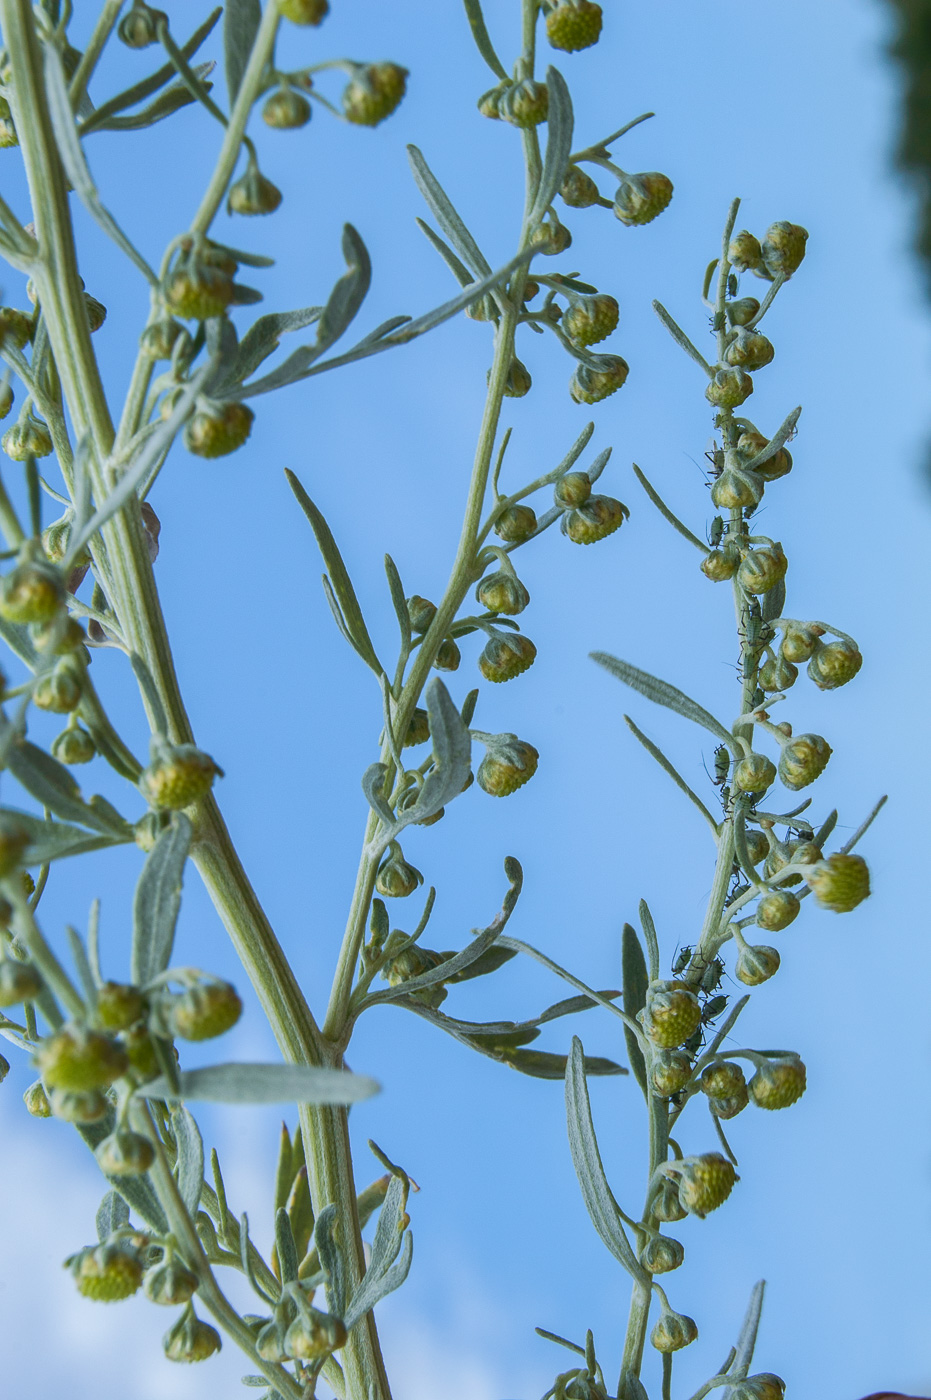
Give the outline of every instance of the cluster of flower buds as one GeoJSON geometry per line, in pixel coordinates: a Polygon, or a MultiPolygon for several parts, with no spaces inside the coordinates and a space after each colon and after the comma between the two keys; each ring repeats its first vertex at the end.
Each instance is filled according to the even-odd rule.
{"type": "MultiPolygon", "coordinates": [[[[393,987],[400,986],[412,979],[440,966],[452,955],[421,947],[410,941],[407,935],[399,930],[392,930],[385,941],[381,951],[386,959],[381,970],[381,977],[393,987]]],[[[430,986],[414,990],[411,994],[413,998],[434,1009],[440,1006],[447,996],[447,989],[440,983],[435,983],[430,986]]]]}
{"type": "Polygon", "coordinates": [[[829,630],[819,623],[779,619],[776,625],[783,635],[777,650],[766,646],[767,660],[760,669],[759,684],[764,691],[780,691],[790,688],[798,678],[798,666],[807,662],[807,675],[821,690],[833,690],[845,685],[857,675],[862,665],[862,655],[853,639],[841,633],[835,633],[833,640],[823,641],[829,630]]]}
{"type": "Polygon", "coordinates": [[[592,493],[592,483],[588,473],[573,471],[560,478],[554,489],[554,503],[563,509],[560,525],[561,531],[574,543],[586,545],[600,541],[616,531],[630,515],[625,505],[613,497],[592,493]]]}
{"type": "Polygon", "coordinates": [[[768,228],[762,242],[747,230],[742,230],[733,237],[729,245],[728,261],[738,272],[751,271],[759,277],[772,282],[778,275],[788,279],[797,271],[805,256],[808,233],[803,227],[786,221],[777,221],[768,228]]]}
{"type": "Polygon", "coordinates": [[[280,1363],[293,1359],[305,1361],[321,1361],[344,1345],[347,1334],[342,1319],[314,1308],[309,1302],[301,1285],[293,1284],[283,1290],[280,1300],[276,1303],[272,1317],[260,1325],[256,1340],[256,1352],[266,1362],[280,1363]]]}

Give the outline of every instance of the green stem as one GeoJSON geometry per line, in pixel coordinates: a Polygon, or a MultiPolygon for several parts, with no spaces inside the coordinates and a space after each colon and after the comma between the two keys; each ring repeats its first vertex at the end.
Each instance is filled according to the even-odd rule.
{"type": "Polygon", "coordinates": [[[106,0],[87,45],[71,81],[69,92],[72,109],[77,111],[86,92],[88,85],[102,53],[116,24],[125,0],[106,0]]]}

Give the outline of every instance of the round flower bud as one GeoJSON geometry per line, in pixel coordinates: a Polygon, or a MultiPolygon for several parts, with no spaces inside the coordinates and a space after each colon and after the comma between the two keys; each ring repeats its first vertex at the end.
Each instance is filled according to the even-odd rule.
{"type": "Polygon", "coordinates": [[[229,454],[243,445],[250,435],[255,414],[246,404],[231,400],[223,403],[203,403],[186,423],[184,430],[184,442],[190,452],[206,458],[213,458],[229,454]]]}
{"type": "Polygon", "coordinates": [[[107,309],[101,302],[89,294],[85,293],[84,300],[90,330],[92,334],[101,328],[107,318],[107,309]]]}
{"type": "Polygon", "coordinates": [[[190,1301],[198,1286],[198,1277],[179,1260],[173,1256],[146,1270],[143,1281],[143,1290],[147,1298],[154,1303],[166,1306],[183,1305],[190,1301]]]}
{"type": "Polygon", "coordinates": [[[346,1327],[339,1318],[322,1312],[308,1305],[306,1312],[300,1311],[289,1327],[285,1336],[285,1346],[288,1356],[302,1360],[315,1360],[326,1357],[344,1345],[347,1337],[346,1327]]]}
{"type": "Polygon", "coordinates": [[[811,734],[804,734],[794,738],[782,748],[779,764],[779,776],[784,785],[794,792],[814,782],[825,769],[833,750],[822,736],[811,734]]]}
{"type": "Polygon", "coordinates": [[[558,481],[554,488],[554,498],[555,504],[570,508],[575,508],[584,504],[589,498],[591,494],[591,480],[587,473],[581,472],[569,472],[558,481]]]}
{"type": "Polygon", "coordinates": [[[794,684],[798,676],[798,668],[780,655],[768,659],[759,670],[758,677],[758,684],[761,689],[767,692],[775,692],[787,690],[794,684]]]}
{"type": "Polygon", "coordinates": [[[407,732],[403,741],[402,747],[414,747],[426,742],[430,736],[429,716],[425,709],[418,707],[414,710],[409,722],[407,732]]]}
{"type": "Polygon", "coordinates": [[[190,1302],[178,1322],[163,1337],[163,1348],[167,1359],[177,1362],[190,1363],[204,1361],[221,1349],[221,1339],[217,1330],[197,1317],[190,1302]]]}
{"type": "Polygon", "coordinates": [[[198,984],[168,999],[164,1012],[165,1025],[170,1035],[190,1041],[201,1041],[222,1035],[238,1022],[242,1011],[242,1002],[234,987],[226,982],[198,984]]]}
{"type": "Polygon", "coordinates": [[[650,1068],[650,1082],[654,1093],[661,1098],[669,1098],[681,1091],[690,1080],[693,1066],[691,1059],[686,1051],[678,1049],[657,1050],[652,1058],[650,1068]]]}
{"type": "Polygon", "coordinates": [[[167,15],[162,11],[154,9],[142,0],[135,0],[132,9],[120,21],[117,32],[118,37],[123,44],[132,49],[141,49],[158,42],[157,23],[163,20],[167,25],[167,15]]]}
{"type": "Polygon", "coordinates": [[[192,267],[177,268],[169,275],[163,287],[164,297],[169,307],[184,319],[205,320],[223,315],[233,299],[235,289],[231,273],[224,269],[202,263],[192,267]]]}
{"type": "Polygon", "coordinates": [[[732,408],[740,406],[752,394],[754,386],[751,376],[739,367],[727,367],[716,370],[705,391],[705,397],[715,408],[732,408]]]}
{"type": "Polygon", "coordinates": [[[14,394],[11,385],[5,380],[0,382],[0,419],[6,418],[12,409],[14,402],[14,394]]]}
{"type": "Polygon", "coordinates": [[[578,363],[570,382],[570,395],[575,403],[593,404],[602,401],[622,387],[628,378],[629,366],[622,357],[613,355],[597,355],[597,368],[589,364],[578,363]]]}
{"type": "Polygon", "coordinates": [[[685,1158],[675,1163],[679,1180],[678,1186],[680,1202],[689,1212],[704,1218],[706,1214],[720,1206],[726,1200],[738,1178],[731,1162],[720,1153],[715,1152],[685,1158]]]}
{"type": "Polygon", "coordinates": [[[10,813],[0,812],[0,878],[10,875],[18,868],[23,853],[29,842],[29,834],[25,827],[10,813]]]}
{"type": "Polygon", "coordinates": [[[34,1000],[42,990],[43,982],[38,970],[30,963],[23,963],[10,958],[3,958],[0,962],[0,1008],[5,1008],[21,1003],[34,1000]]]}
{"type": "Polygon", "coordinates": [[[82,1091],[106,1088],[127,1071],[129,1062],[125,1050],[110,1037],[83,1025],[69,1022],[40,1042],[33,1058],[48,1088],[82,1091]]]}
{"type": "Polygon", "coordinates": [[[770,363],[774,357],[774,347],[767,337],[758,332],[740,329],[725,351],[724,359],[728,365],[742,368],[751,372],[761,369],[770,363]]]}
{"type": "Polygon", "coordinates": [[[735,966],[735,975],[744,985],[759,986],[777,973],[780,963],[780,957],[777,949],[764,945],[746,945],[740,949],[735,966]]]}
{"type": "Polygon", "coordinates": [[[152,1037],[146,1024],[138,1023],[122,1033],[119,1038],[128,1055],[131,1071],[143,1081],[156,1077],[161,1071],[152,1037]]]}
{"type": "Polygon", "coordinates": [[[532,378],[526,366],[515,356],[511,361],[508,370],[504,388],[504,396],[519,398],[525,396],[530,390],[532,386],[532,378]]]}
{"type": "Polygon", "coordinates": [[[776,767],[767,756],[757,753],[751,753],[736,764],[733,775],[734,785],[742,791],[752,793],[763,793],[771,786],[776,777],[776,767]]]}
{"type": "Polygon", "coordinates": [[[808,232],[802,227],[786,221],[778,221],[769,227],[762,243],[761,254],[765,271],[772,279],[780,273],[789,278],[798,269],[805,255],[808,232]]]}
{"type": "Polygon", "coordinates": [[[498,109],[500,117],[513,125],[523,128],[533,128],[547,119],[549,95],[547,84],[528,78],[509,85],[499,98],[498,109]]]}
{"type": "Polygon", "coordinates": [[[43,1119],[50,1117],[52,1112],[47,1094],[41,1079],[36,1079],[25,1091],[23,1095],[23,1101],[27,1110],[32,1116],[43,1119]]]}
{"type": "Polygon", "coordinates": [[[381,62],[357,68],[352,79],[343,92],[342,103],[345,116],[351,123],[369,126],[376,126],[396,109],[405,94],[408,70],[392,62],[381,62]]]}
{"type": "Polygon", "coordinates": [[[713,582],[726,581],[732,579],[737,571],[740,560],[738,552],[732,547],[726,547],[722,549],[714,549],[701,561],[700,568],[704,575],[713,582]]]}
{"type": "Polygon", "coordinates": [[[576,344],[585,347],[599,342],[611,335],[618,325],[619,307],[615,298],[607,294],[599,294],[579,299],[565,311],[561,324],[564,331],[576,344]]]}
{"type": "Polygon", "coordinates": [[[384,860],[377,872],[375,886],[380,895],[391,898],[402,898],[413,894],[423,881],[421,872],[404,860],[398,848],[384,860]]]}
{"type": "Polygon", "coordinates": [[[419,595],[413,595],[406,601],[411,627],[413,631],[420,634],[426,633],[434,620],[437,610],[436,605],[419,595]]]}
{"type": "Polygon", "coordinates": [[[678,1187],[674,1180],[664,1179],[652,1203],[651,1210],[655,1218],[663,1223],[674,1223],[687,1218],[688,1213],[679,1200],[678,1187]]]}
{"type": "Polygon", "coordinates": [[[728,303],[725,309],[728,320],[733,326],[746,326],[756,316],[760,309],[760,303],[755,297],[744,297],[728,303]]]}
{"type": "Polygon", "coordinates": [[[97,995],[96,1014],[99,1025],[106,1031],[115,1032],[126,1030],[142,1019],[146,1011],[146,1000],[140,989],[133,985],[107,981],[98,988],[97,995]]]}
{"type": "Polygon", "coordinates": [[[441,671],[452,672],[457,670],[461,662],[461,651],[453,638],[447,637],[442,642],[433,663],[434,668],[441,671]]]}
{"type": "Polygon", "coordinates": [[[730,468],[726,468],[713,483],[711,489],[711,499],[714,505],[721,509],[751,509],[756,507],[762,498],[765,484],[756,472],[735,470],[730,468]]]}
{"type": "Polygon", "coordinates": [[[495,533],[508,543],[523,543],[535,533],[537,528],[537,519],[532,507],[516,504],[507,507],[498,516],[494,524],[495,533]]]}
{"type": "Polygon", "coordinates": [[[587,545],[605,538],[620,528],[629,514],[627,508],[614,498],[594,494],[582,505],[564,514],[561,521],[561,531],[574,543],[587,545]]]}
{"type": "Polygon", "coordinates": [[[578,208],[591,207],[599,202],[600,196],[596,182],[579,165],[568,165],[559,192],[562,199],[569,207],[578,208]]]}
{"type": "Polygon", "coordinates": [[[118,1130],[103,1139],[95,1149],[95,1157],[103,1173],[108,1176],[134,1176],[144,1174],[153,1163],[155,1155],[154,1147],[149,1139],[141,1134],[127,1130],[118,1130]]]}
{"type": "Polygon", "coordinates": [[[701,1075],[700,1084],[701,1090],[711,1098],[724,1098],[739,1094],[746,1083],[744,1072],[738,1064],[729,1060],[718,1060],[708,1065],[701,1075]]]}
{"type": "Polygon", "coordinates": [[[100,1122],[110,1114],[111,1106],[106,1096],[98,1090],[77,1091],[54,1088],[49,1090],[49,1104],[51,1113],[62,1121],[82,1125],[100,1122]]]}
{"type": "Polygon", "coordinates": [[[684,1248],[680,1242],[667,1236],[655,1235],[649,1239],[639,1255],[640,1263],[650,1273],[665,1273],[680,1267],[684,1259],[684,1248]]]}
{"type": "Polygon", "coordinates": [[[683,982],[669,981],[659,981],[652,984],[648,991],[645,1008],[641,1014],[644,1031],[653,1044],[665,1049],[671,1049],[681,1045],[697,1030],[701,1023],[701,1009],[697,996],[683,982]]]}
{"type": "MultiPolygon", "coordinates": [[[[766,482],[777,480],[788,474],[792,467],[792,456],[784,446],[753,470],[766,482]]],[[[749,461],[768,446],[769,440],[762,434],[749,430],[744,430],[738,439],[737,449],[741,456],[749,461]]]]}
{"type": "Polygon", "coordinates": [[[3,450],[12,460],[22,462],[31,457],[46,457],[52,453],[53,447],[50,433],[46,425],[30,414],[12,426],[3,434],[2,441],[3,450]]]}
{"type": "Polygon", "coordinates": [[[9,349],[22,350],[32,338],[33,328],[32,316],[28,313],[9,307],[0,307],[0,345],[9,349]]]}
{"type": "Polygon", "coordinates": [[[171,359],[174,347],[180,335],[187,333],[179,322],[169,316],[153,322],[144,329],[140,338],[140,348],[143,354],[154,360],[164,360],[171,359]]]}
{"type": "Polygon", "coordinates": [[[530,602],[530,594],[521,581],[512,574],[502,570],[487,576],[481,580],[476,589],[476,599],[489,612],[510,615],[517,615],[523,611],[530,602]]]}
{"type": "Polygon", "coordinates": [[[531,245],[545,256],[556,256],[564,252],[571,246],[572,238],[570,230],[560,223],[556,222],[552,219],[546,219],[536,228],[531,236],[531,245]]]}
{"type": "Polygon", "coordinates": [[[777,585],[786,575],[788,562],[781,544],[777,542],[771,545],[751,550],[743,557],[737,572],[738,581],[746,592],[756,595],[764,594],[777,585]]]}
{"type": "Polygon", "coordinates": [[[311,119],[312,111],[310,102],[304,95],[285,85],[267,99],[262,109],[262,119],[273,129],[296,129],[305,126],[311,119]]]}
{"type": "Polygon", "coordinates": [[[98,1301],[117,1301],[130,1296],[138,1290],[142,1280],[143,1269],[137,1250],[121,1243],[88,1247],[66,1260],[64,1265],[71,1270],[80,1295],[98,1301]]]}
{"type": "Polygon", "coordinates": [[[511,735],[499,735],[480,764],[477,775],[477,783],[487,794],[498,797],[509,795],[529,781],[536,771],[540,754],[533,746],[511,735]]]}
{"type": "Polygon", "coordinates": [[[716,1118],[728,1120],[738,1115],[747,1105],[749,1101],[749,1092],[745,1083],[737,1093],[729,1096],[709,1099],[709,1107],[712,1113],[716,1118]]]}
{"type": "Polygon", "coordinates": [[[854,678],[862,666],[862,655],[854,642],[848,639],[842,638],[821,646],[816,650],[809,663],[806,673],[821,690],[832,690],[845,684],[854,678]]]}
{"type": "Polygon", "coordinates": [[[0,148],[11,148],[17,146],[19,142],[8,101],[0,97],[0,148]]]}
{"type": "Polygon", "coordinates": [[[505,80],[486,92],[478,99],[477,106],[480,114],[489,119],[497,120],[501,118],[500,103],[503,96],[510,84],[510,80],[505,80]]]}
{"type": "Polygon", "coordinates": [[[756,865],[765,858],[769,850],[769,844],[764,832],[753,829],[745,829],[745,836],[747,852],[753,865],[756,865]]]}
{"type": "Polygon", "coordinates": [[[653,1347],[662,1353],[671,1353],[686,1347],[698,1338],[698,1329],[694,1320],[687,1316],[670,1311],[663,1313],[651,1331],[650,1340],[653,1347]]]}
{"type": "Polygon", "coordinates": [[[298,25],[319,25],[329,12],[329,0],[277,0],[279,11],[283,17],[298,25]]]}
{"type": "MultiPolygon", "coordinates": [[[[68,617],[64,612],[60,612],[48,623],[31,625],[31,639],[36,650],[48,655],[63,656],[80,650],[87,640],[87,635],[76,619],[68,617]]],[[[83,570],[87,566],[82,563],[77,566],[83,570]]]]}
{"type": "Polygon", "coordinates": [[[262,175],[257,166],[251,163],[243,175],[231,185],[227,199],[227,213],[250,216],[271,214],[280,206],[283,197],[281,192],[274,183],[262,175]]]}
{"type": "Polygon", "coordinates": [[[733,268],[740,272],[756,269],[762,262],[762,249],[759,240],[747,230],[741,230],[730,242],[728,250],[728,260],[733,268]]]}
{"type": "Polygon", "coordinates": [[[819,645],[819,638],[816,632],[804,627],[791,627],[785,631],[780,649],[782,656],[788,661],[795,663],[804,663],[810,659],[819,645]]]}
{"type": "Polygon", "coordinates": [[[558,0],[545,19],[548,43],[556,49],[569,52],[579,51],[595,44],[600,36],[603,18],[601,6],[591,0],[558,0]]]}
{"type": "Polygon", "coordinates": [[[72,669],[57,667],[52,673],[44,676],[38,681],[33,692],[33,702],[40,709],[54,713],[64,714],[73,712],[80,703],[82,691],[80,675],[72,669]]]}
{"type": "Polygon", "coordinates": [[[141,791],[151,807],[180,810],[205,797],[210,790],[216,776],[222,776],[222,771],[210,756],[190,744],[166,747],[142,773],[138,782],[141,791]]]}
{"type": "Polygon", "coordinates": [[[51,746],[51,753],[60,762],[70,766],[87,763],[94,757],[97,751],[92,736],[80,726],[68,727],[56,737],[51,746]]]}
{"type": "Polygon", "coordinates": [[[613,210],[616,217],[628,227],[648,224],[667,208],[673,195],[673,184],[666,175],[658,172],[644,172],[623,177],[614,197],[613,210]]]}
{"type": "Polygon", "coordinates": [[[870,894],[869,870],[863,858],[854,854],[837,853],[814,865],[810,872],[806,872],[805,879],[812,891],[818,904],[835,912],[850,912],[870,894]]]}
{"type": "Polygon", "coordinates": [[[800,911],[800,903],[797,897],[788,890],[782,889],[768,893],[760,901],[756,910],[756,924],[767,931],[781,931],[794,921],[800,911]]]}
{"type": "Polygon", "coordinates": [[[748,1377],[733,1388],[731,1392],[731,1400],[782,1400],[785,1390],[785,1382],[778,1376],[771,1373],[759,1373],[748,1377]]]}
{"type": "Polygon", "coordinates": [[[511,679],[528,670],[536,658],[537,649],[530,639],[520,634],[507,634],[490,636],[477,664],[484,678],[490,682],[501,683],[511,679]]]}
{"type": "Polygon", "coordinates": [[[772,1110],[788,1107],[795,1103],[804,1093],[806,1085],[806,1068],[801,1060],[794,1058],[781,1060],[768,1061],[759,1067],[749,1084],[750,1095],[757,1106],[772,1110]]]}

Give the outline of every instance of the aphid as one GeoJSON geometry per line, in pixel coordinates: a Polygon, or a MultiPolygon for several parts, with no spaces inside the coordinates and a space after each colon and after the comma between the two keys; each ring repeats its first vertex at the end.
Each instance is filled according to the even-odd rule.
{"type": "Polygon", "coordinates": [[[721,516],[716,516],[713,520],[708,533],[708,542],[712,549],[717,548],[723,537],[725,529],[724,521],[721,516]]]}
{"type": "Polygon", "coordinates": [[[728,1001],[728,996],[721,994],[710,999],[705,1005],[702,1011],[702,1024],[707,1025],[718,1017],[726,1008],[728,1001]]]}
{"type": "Polygon", "coordinates": [[[692,957],[692,947],[687,945],[680,949],[676,956],[672,966],[672,971],[675,976],[685,971],[692,957]]]}
{"type": "Polygon", "coordinates": [[[722,744],[717,747],[714,752],[714,776],[712,780],[715,786],[723,786],[727,778],[730,766],[730,753],[726,745],[722,744]]]}
{"type": "Polygon", "coordinates": [[[729,893],[725,901],[725,908],[733,903],[749,890],[750,886],[747,884],[736,884],[729,893]]]}
{"type": "Polygon", "coordinates": [[[720,958],[714,957],[703,970],[700,982],[700,990],[707,994],[714,992],[720,984],[726,967],[720,958]]]}
{"type": "Polygon", "coordinates": [[[727,281],[727,287],[728,297],[732,299],[736,298],[738,290],[738,279],[735,273],[729,273],[727,281]]]}
{"type": "Polygon", "coordinates": [[[704,455],[711,465],[710,471],[706,472],[707,481],[709,485],[721,475],[724,469],[725,463],[725,455],[723,449],[719,448],[716,442],[712,446],[712,450],[706,451],[704,455]]]}

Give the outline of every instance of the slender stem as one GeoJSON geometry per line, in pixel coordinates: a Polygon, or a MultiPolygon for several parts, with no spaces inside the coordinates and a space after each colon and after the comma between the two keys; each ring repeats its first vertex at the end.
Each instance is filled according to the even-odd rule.
{"type": "Polygon", "coordinates": [[[71,81],[69,92],[72,109],[77,111],[86,92],[91,78],[106,44],[118,19],[125,0],[106,0],[87,45],[71,81]]]}

